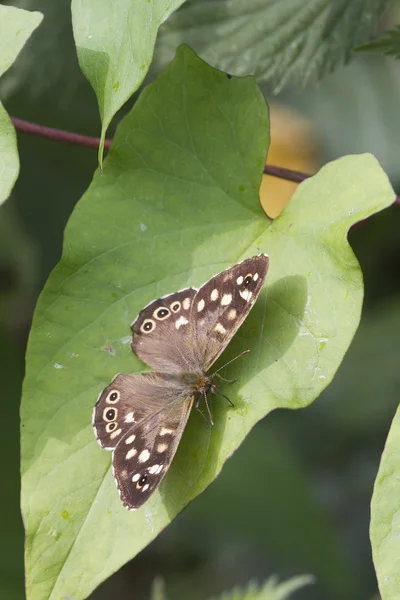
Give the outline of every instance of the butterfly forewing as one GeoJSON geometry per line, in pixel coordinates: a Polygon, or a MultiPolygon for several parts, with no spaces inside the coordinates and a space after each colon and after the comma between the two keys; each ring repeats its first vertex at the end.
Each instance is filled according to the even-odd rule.
{"type": "Polygon", "coordinates": [[[113,471],[123,504],[132,510],[141,506],[156,488],[165,474],[174,456],[188,418],[193,401],[190,391],[176,378],[168,374],[146,373],[140,376],[118,375],[101,394],[95,406],[93,424],[98,441],[103,448],[114,451],[113,458],[113,471]],[[110,427],[113,422],[116,426],[110,427]]]}
{"type": "Polygon", "coordinates": [[[193,343],[196,350],[198,359],[206,372],[220,355],[247,316],[255,302],[263,286],[267,274],[269,263],[269,257],[263,254],[246,260],[214,276],[199,289],[193,301],[190,318],[193,325],[194,336],[193,343]]]}
{"type": "Polygon", "coordinates": [[[197,290],[193,288],[188,288],[152,302],[141,311],[131,327],[133,335],[131,347],[134,352],[148,365],[165,372],[176,372],[181,369],[190,372],[195,371],[198,366],[195,362],[195,350],[193,346],[190,323],[190,309],[197,290]]]}

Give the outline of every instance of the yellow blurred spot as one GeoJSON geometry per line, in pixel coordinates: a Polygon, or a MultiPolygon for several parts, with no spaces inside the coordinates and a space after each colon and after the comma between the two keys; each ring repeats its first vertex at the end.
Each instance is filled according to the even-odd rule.
{"type": "MultiPolygon", "coordinates": [[[[317,147],[314,132],[310,123],[293,109],[276,104],[271,104],[270,109],[271,135],[271,142],[267,160],[268,164],[313,174],[317,169],[317,147]]],[[[292,182],[264,174],[260,188],[260,202],[268,217],[276,218],[287,204],[297,187],[297,183],[292,182]]]]}

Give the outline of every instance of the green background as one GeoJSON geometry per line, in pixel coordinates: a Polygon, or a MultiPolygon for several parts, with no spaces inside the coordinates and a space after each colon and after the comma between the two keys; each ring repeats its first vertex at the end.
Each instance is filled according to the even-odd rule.
{"type": "MultiPolygon", "coordinates": [[[[146,550],[94,593],[93,598],[126,597],[146,597],[155,574],[165,575],[170,597],[204,598],[254,577],[264,579],[274,572],[284,577],[303,572],[313,572],[318,583],[303,592],[305,598],[373,598],[376,588],[368,536],[369,504],[380,455],[398,400],[399,379],[396,356],[399,333],[399,208],[393,207],[351,231],[350,240],[364,272],[366,294],[361,327],[333,383],[313,406],[303,411],[274,413],[258,425],[226,467],[217,481],[154,542],[146,550]],[[237,479],[255,479],[262,471],[265,488],[256,500],[249,494],[237,494],[237,479]]],[[[22,545],[23,537],[18,508],[18,410],[26,338],[35,301],[43,283],[61,255],[62,232],[75,203],[89,185],[96,165],[95,151],[19,135],[21,174],[10,202],[1,209],[0,262],[1,371],[7,400],[3,405],[5,428],[2,472],[9,489],[2,497],[1,529],[8,544],[2,546],[1,594],[12,599],[23,598],[22,545]]],[[[373,151],[399,191],[400,175],[395,157],[398,134],[394,117],[400,94],[388,60],[361,58],[320,85],[306,90],[303,95],[286,90],[281,98],[312,117],[322,141],[321,163],[349,152],[373,151]],[[360,94],[351,93],[355,84],[360,94]]],[[[95,135],[99,130],[96,101],[77,64],[68,17],[68,2],[62,2],[31,42],[9,74],[2,98],[9,113],[35,122],[95,135]],[[46,52],[46,44],[59,46],[59,52],[46,52]]]]}

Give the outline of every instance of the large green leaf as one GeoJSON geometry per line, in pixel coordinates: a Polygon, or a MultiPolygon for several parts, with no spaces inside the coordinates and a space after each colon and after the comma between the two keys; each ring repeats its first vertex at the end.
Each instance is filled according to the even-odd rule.
{"type": "Polygon", "coordinates": [[[188,502],[208,486],[255,423],[275,407],[297,408],[308,405],[332,379],[359,323],[363,291],[361,271],[345,237],[351,224],[392,203],[395,195],[377,161],[370,155],[347,157],[326,166],[316,176],[301,185],[287,210],[274,223],[265,218],[257,197],[269,139],[268,112],[253,78],[231,78],[205,65],[185,46],[165,73],[143,92],[131,113],[121,122],[102,175],[97,173],[92,184],[76,208],[66,229],[63,257],[49,279],[37,305],[28,348],[22,408],[22,503],[26,529],[26,573],[29,600],[66,597],[83,598],[99,583],[150,542],[188,502]],[[91,412],[98,393],[117,372],[140,372],[145,367],[129,350],[129,325],[141,307],[153,298],[190,284],[198,285],[226,266],[264,250],[272,258],[268,286],[224,356],[224,361],[248,347],[253,352],[227,369],[239,379],[229,390],[236,409],[219,402],[214,406],[215,427],[206,429],[200,413],[194,411],[168,476],[143,509],[131,514],[122,507],[112,477],[109,452],[99,450],[91,428],[91,412]]]}
{"type": "Polygon", "coordinates": [[[95,91],[99,106],[102,125],[99,158],[101,164],[106,131],[114,115],[138,88],[143,80],[151,63],[158,28],[184,0],[120,0],[113,2],[106,0],[72,0],[72,15],[74,34],[80,66],[95,91]]]}
{"type": "Polygon", "coordinates": [[[370,40],[376,33],[377,25],[384,10],[390,4],[388,0],[281,0],[210,0],[189,0],[163,27],[160,33],[158,59],[162,62],[170,59],[178,44],[184,42],[189,44],[206,60],[215,66],[237,75],[255,74],[258,78],[270,80],[277,90],[291,80],[302,86],[312,77],[320,77],[348,61],[352,50],[359,45],[370,40]]]}
{"type": "MultiPolygon", "coordinates": [[[[10,67],[23,47],[26,41],[42,20],[42,14],[38,12],[30,12],[13,7],[0,5],[0,76],[10,67]]],[[[4,202],[8,197],[17,178],[19,170],[19,162],[15,131],[10,118],[0,102],[0,205],[4,202]]]]}
{"type": "Polygon", "coordinates": [[[375,568],[382,600],[400,600],[400,496],[399,492],[400,480],[400,406],[395,416],[387,439],[375,485],[371,505],[371,519],[370,534],[375,568]]]}

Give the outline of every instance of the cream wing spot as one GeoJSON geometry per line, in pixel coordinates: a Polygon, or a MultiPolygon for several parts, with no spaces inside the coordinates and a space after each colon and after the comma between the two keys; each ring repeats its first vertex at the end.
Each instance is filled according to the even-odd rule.
{"type": "Polygon", "coordinates": [[[132,482],[136,482],[138,481],[140,477],[140,473],[136,473],[132,478],[132,482]]]}
{"type": "Polygon", "coordinates": [[[255,273],[253,277],[253,280],[256,282],[257,281],[259,277],[258,273],[255,273]]]}
{"type": "Polygon", "coordinates": [[[159,435],[161,436],[170,435],[174,433],[174,430],[167,428],[163,428],[165,427],[161,428],[160,433],[159,435]]]}
{"type": "Polygon", "coordinates": [[[125,441],[125,442],[127,445],[132,444],[136,437],[136,435],[134,434],[130,435],[125,441]]]}
{"type": "Polygon", "coordinates": [[[233,309],[230,309],[227,315],[228,320],[230,320],[230,321],[235,319],[237,315],[237,313],[236,309],[232,308],[233,309]]]}
{"type": "Polygon", "coordinates": [[[239,292],[241,297],[247,302],[251,299],[252,295],[252,292],[249,290],[242,290],[239,292]]]}
{"type": "Polygon", "coordinates": [[[168,444],[164,443],[160,443],[157,447],[157,451],[158,453],[162,453],[166,451],[168,447],[168,444]]]}
{"type": "Polygon", "coordinates": [[[148,467],[148,472],[151,474],[155,474],[158,470],[159,466],[160,465],[156,464],[154,465],[149,468],[148,467]]]}
{"type": "Polygon", "coordinates": [[[211,293],[210,298],[212,301],[216,301],[218,299],[219,295],[218,289],[216,287],[211,293]]]}
{"type": "Polygon", "coordinates": [[[164,466],[165,465],[160,465],[156,473],[157,474],[159,474],[162,470],[164,466]]]}
{"type": "Polygon", "coordinates": [[[221,305],[224,306],[228,306],[232,301],[232,294],[228,293],[229,294],[224,294],[224,295],[221,300],[221,305]]]}
{"type": "Polygon", "coordinates": [[[224,335],[226,332],[226,330],[221,323],[217,323],[214,328],[214,330],[224,335]]]}
{"type": "Polygon", "coordinates": [[[243,276],[239,276],[236,281],[237,284],[240,285],[243,283],[243,276]]]}
{"type": "Polygon", "coordinates": [[[142,492],[144,492],[150,487],[149,484],[147,484],[142,488],[142,492]]]}
{"type": "Polygon", "coordinates": [[[134,416],[134,412],[132,411],[126,415],[125,420],[124,418],[125,423],[134,423],[135,421],[134,416]]]}
{"type": "Polygon", "coordinates": [[[191,299],[188,297],[186,298],[185,298],[182,304],[184,310],[188,310],[190,307],[191,303],[191,299]]]}
{"type": "Polygon", "coordinates": [[[118,429],[112,433],[111,432],[110,438],[113,439],[114,439],[121,434],[122,429],[120,428],[118,429]]]}
{"type": "Polygon", "coordinates": [[[150,456],[150,452],[147,450],[143,450],[139,456],[139,462],[143,463],[147,461],[148,460],[150,456]]]}
{"type": "Polygon", "coordinates": [[[197,311],[200,312],[204,309],[205,303],[204,299],[202,299],[198,302],[197,307],[197,311]]]}
{"type": "Polygon", "coordinates": [[[137,450],[135,448],[131,448],[127,453],[126,455],[126,459],[128,460],[137,454],[137,450]]]}
{"type": "Polygon", "coordinates": [[[178,329],[183,325],[184,325],[188,324],[189,320],[182,316],[181,316],[176,320],[175,324],[175,328],[178,329]]]}

